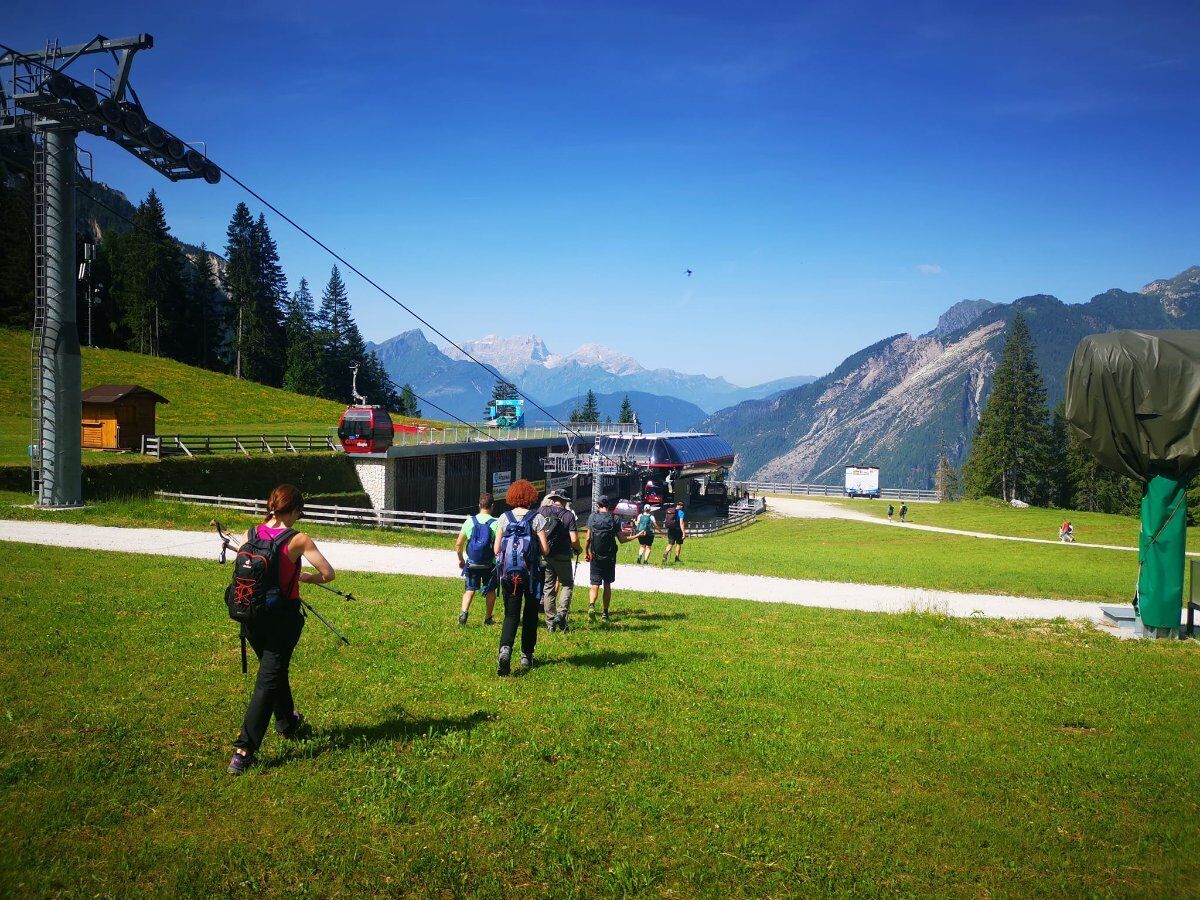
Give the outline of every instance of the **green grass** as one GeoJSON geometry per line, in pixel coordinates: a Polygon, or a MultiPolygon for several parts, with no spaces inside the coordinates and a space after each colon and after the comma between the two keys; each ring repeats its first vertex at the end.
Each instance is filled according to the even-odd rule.
{"type": "MultiPolygon", "coordinates": [[[[1125,603],[1131,595],[1137,567],[1136,555],[1124,551],[1002,542],[878,526],[842,520],[809,520],[768,517],[750,527],[713,537],[688,539],[684,554],[685,568],[841,582],[854,582],[956,591],[1125,603]]],[[[74,511],[47,512],[28,508],[26,495],[0,492],[0,518],[142,527],[205,529],[214,515],[228,528],[247,528],[255,519],[229,510],[139,498],[102,502],[74,511]]],[[[453,535],[409,529],[393,530],[303,522],[301,527],[318,538],[449,549],[453,547],[453,535]]],[[[636,556],[636,541],[621,546],[619,561],[632,564],[636,556]]],[[[661,535],[655,543],[657,565],[667,544],[661,535]]]]}
{"type": "MultiPolygon", "coordinates": [[[[1006,542],[896,528],[889,529],[866,523],[835,519],[789,519],[770,516],[747,528],[713,537],[686,540],[683,556],[687,568],[830,581],[893,585],[954,591],[1127,603],[1137,574],[1136,554],[1123,551],[1006,542]]],[[[636,556],[636,541],[621,547],[620,561],[632,563],[636,556]]],[[[657,565],[667,544],[661,535],[655,543],[657,565]]]]}
{"type": "MultiPolygon", "coordinates": [[[[83,389],[106,383],[139,384],[166,397],[171,403],[157,407],[157,432],[164,434],[326,434],[336,425],[346,404],[301,395],[257,384],[173,361],[124,351],[83,349],[83,389]]],[[[0,329],[0,464],[28,462],[30,395],[30,333],[0,329]]],[[[84,452],[84,464],[139,458],[97,451],[84,452]]]]}
{"type": "MultiPolygon", "coordinates": [[[[1081,542],[1133,547],[1137,547],[1139,521],[1136,517],[1099,513],[1033,507],[1016,509],[998,500],[986,499],[941,504],[929,503],[909,503],[908,521],[919,524],[1014,536],[1056,540],[1059,527],[1064,519],[1070,519],[1075,529],[1076,539],[1081,542]]],[[[813,498],[847,507],[846,508],[886,520],[888,501],[851,500],[847,498],[813,498]]],[[[898,513],[900,503],[895,501],[894,505],[898,513]]],[[[1197,535],[1193,529],[1189,537],[1197,535]]]]}
{"type": "Polygon", "coordinates": [[[460,587],[455,581],[362,575],[339,580],[369,601],[313,600],[354,642],[340,649],[311,619],[294,662],[293,683],[300,707],[317,727],[313,738],[289,746],[270,734],[259,769],[239,780],[222,772],[253,680],[239,674],[236,633],[218,598],[229,570],[201,562],[5,545],[4,612],[0,624],[0,895],[152,894],[171,896],[384,894],[510,896],[913,894],[952,896],[1014,894],[1178,896],[1197,892],[1200,806],[1192,784],[1200,761],[1190,689],[1200,657],[1196,644],[1122,642],[1068,625],[956,621],[924,615],[881,616],[618,591],[615,624],[540,639],[538,669],[507,681],[494,677],[495,628],[453,626],[460,587]]]}

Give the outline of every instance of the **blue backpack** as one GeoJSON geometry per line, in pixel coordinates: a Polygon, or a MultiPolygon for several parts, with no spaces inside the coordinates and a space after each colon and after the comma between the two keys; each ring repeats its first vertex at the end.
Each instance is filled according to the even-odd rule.
{"type": "Polygon", "coordinates": [[[478,572],[493,568],[495,563],[495,556],[493,548],[493,533],[489,522],[481,522],[476,515],[472,520],[473,525],[471,534],[466,546],[467,567],[478,572]]]}
{"type": "Polygon", "coordinates": [[[511,511],[504,513],[506,523],[501,542],[501,553],[499,563],[499,572],[501,583],[506,585],[512,593],[518,593],[523,586],[532,586],[540,573],[540,567],[536,563],[537,556],[532,524],[537,511],[531,510],[519,521],[511,511]]]}

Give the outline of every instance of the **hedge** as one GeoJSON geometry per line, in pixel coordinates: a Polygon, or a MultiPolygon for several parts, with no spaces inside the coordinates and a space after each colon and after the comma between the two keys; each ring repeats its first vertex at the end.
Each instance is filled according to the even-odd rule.
{"type": "MultiPolygon", "coordinates": [[[[252,456],[215,456],[188,458],[170,458],[159,461],[148,458],[143,462],[103,463],[83,467],[83,492],[85,501],[96,501],[126,496],[147,496],[158,490],[200,494],[219,494],[232,497],[265,498],[275,485],[286,482],[294,484],[305,494],[355,493],[362,489],[350,460],[343,453],[315,453],[299,455],[252,456]]],[[[28,491],[30,484],[29,467],[0,465],[0,490],[28,491]]]]}

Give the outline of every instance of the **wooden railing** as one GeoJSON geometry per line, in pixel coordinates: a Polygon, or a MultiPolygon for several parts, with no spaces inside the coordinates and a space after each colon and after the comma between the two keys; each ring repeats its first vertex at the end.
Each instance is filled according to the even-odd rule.
{"type": "MultiPolygon", "coordinates": [[[[460,514],[449,514],[312,504],[305,504],[303,516],[306,521],[338,525],[362,525],[389,528],[412,528],[445,532],[455,532],[459,530],[465,517],[460,514]]],[[[266,515],[266,500],[158,491],[156,495],[161,499],[224,508],[252,514],[266,515]]]]}
{"type": "Polygon", "coordinates": [[[181,455],[190,457],[200,454],[229,453],[241,453],[247,455],[254,453],[280,454],[340,450],[340,445],[335,438],[329,435],[145,435],[142,440],[142,453],[158,457],[181,455]]]}

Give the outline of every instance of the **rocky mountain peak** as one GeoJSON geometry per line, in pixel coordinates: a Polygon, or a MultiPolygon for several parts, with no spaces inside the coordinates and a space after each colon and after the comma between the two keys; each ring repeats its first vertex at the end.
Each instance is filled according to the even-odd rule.
{"type": "Polygon", "coordinates": [[[1172,318],[1181,318],[1186,314],[1189,308],[1200,301],[1200,266],[1192,266],[1172,278],[1152,281],[1141,289],[1141,294],[1156,296],[1162,304],[1165,313],[1172,318]]]}
{"type": "Polygon", "coordinates": [[[628,375],[644,371],[644,367],[634,358],[601,344],[589,343],[581,346],[574,352],[565,356],[551,355],[544,363],[549,369],[567,364],[574,363],[584,367],[596,367],[615,375],[628,375]]]}
{"type": "MultiPolygon", "coordinates": [[[[490,334],[480,339],[462,342],[460,346],[472,356],[507,376],[515,378],[531,365],[545,363],[550,354],[543,340],[535,335],[521,335],[506,337],[490,334]]],[[[454,346],[443,347],[443,352],[452,359],[462,360],[468,358],[454,346]]]]}
{"type": "Polygon", "coordinates": [[[936,328],[921,337],[931,336],[940,340],[952,333],[970,325],[986,312],[998,304],[984,299],[969,300],[963,299],[954,304],[940,316],[936,328]]]}

